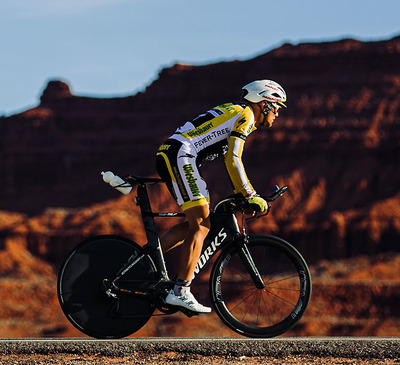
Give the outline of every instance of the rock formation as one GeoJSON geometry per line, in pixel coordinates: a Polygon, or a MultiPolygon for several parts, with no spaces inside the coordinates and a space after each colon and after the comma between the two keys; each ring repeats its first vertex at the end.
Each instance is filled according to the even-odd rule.
{"type": "MultiPolygon", "coordinates": [[[[30,260],[30,267],[46,276],[50,267],[57,269],[66,253],[84,236],[101,233],[120,233],[142,242],[143,236],[132,199],[133,195],[122,197],[101,181],[100,171],[111,170],[118,174],[156,175],[153,159],[160,143],[185,121],[220,103],[239,99],[243,85],[255,79],[270,78],[283,85],[288,95],[288,109],[282,111],[273,128],[254,132],[246,143],[244,158],[247,173],[259,193],[266,193],[275,184],[290,186],[288,192],[273,207],[269,217],[251,222],[249,230],[280,235],[296,245],[309,262],[397,251],[400,235],[400,36],[390,40],[375,42],[362,42],[350,39],[323,43],[285,44],[275,50],[245,61],[221,62],[203,66],[176,65],[162,70],[155,81],[142,92],[131,96],[108,98],[96,98],[74,95],[65,81],[50,80],[42,94],[38,106],[13,116],[0,118],[0,163],[2,167],[2,188],[0,192],[0,253],[12,259],[3,262],[2,277],[20,272],[23,266],[11,252],[19,247],[30,260]]],[[[231,193],[221,159],[204,165],[203,173],[210,186],[213,203],[231,193]]],[[[154,199],[160,209],[176,209],[164,188],[154,188],[154,199]]]]}

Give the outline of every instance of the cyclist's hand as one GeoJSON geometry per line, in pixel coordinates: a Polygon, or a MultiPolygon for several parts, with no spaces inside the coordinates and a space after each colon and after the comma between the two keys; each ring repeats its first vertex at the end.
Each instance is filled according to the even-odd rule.
{"type": "Polygon", "coordinates": [[[268,203],[263,198],[258,195],[254,195],[247,200],[247,201],[249,205],[252,210],[257,211],[264,212],[268,207],[268,203]]]}

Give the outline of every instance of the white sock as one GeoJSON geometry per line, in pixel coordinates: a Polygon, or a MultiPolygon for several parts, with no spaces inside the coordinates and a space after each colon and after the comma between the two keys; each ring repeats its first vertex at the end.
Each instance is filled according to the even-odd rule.
{"type": "Polygon", "coordinates": [[[190,292],[190,286],[191,282],[190,281],[182,280],[178,279],[174,287],[174,293],[176,296],[180,296],[186,293],[190,292]]]}

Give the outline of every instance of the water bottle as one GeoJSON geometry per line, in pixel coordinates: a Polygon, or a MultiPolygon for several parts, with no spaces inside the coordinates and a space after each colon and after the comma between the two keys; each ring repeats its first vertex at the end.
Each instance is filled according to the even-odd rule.
{"type": "Polygon", "coordinates": [[[107,183],[108,183],[113,187],[122,193],[126,195],[129,194],[132,189],[132,186],[121,178],[110,171],[106,171],[108,172],[102,172],[103,180],[107,183]]]}

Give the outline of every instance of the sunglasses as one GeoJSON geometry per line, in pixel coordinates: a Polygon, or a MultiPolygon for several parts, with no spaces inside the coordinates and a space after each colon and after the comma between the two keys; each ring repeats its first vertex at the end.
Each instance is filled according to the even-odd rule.
{"type": "Polygon", "coordinates": [[[282,108],[278,105],[273,105],[273,108],[270,110],[276,115],[278,115],[279,109],[282,108]]]}

